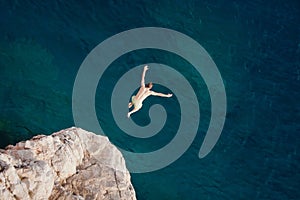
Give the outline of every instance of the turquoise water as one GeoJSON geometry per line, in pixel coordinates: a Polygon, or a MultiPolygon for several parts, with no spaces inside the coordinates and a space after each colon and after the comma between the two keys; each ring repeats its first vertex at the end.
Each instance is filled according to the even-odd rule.
{"type": "MultiPolygon", "coordinates": [[[[201,119],[197,136],[188,151],[179,159],[166,168],[153,172],[142,174],[132,174],[132,181],[137,193],[137,197],[142,200],[167,199],[300,199],[300,194],[297,186],[300,181],[299,157],[300,108],[299,104],[300,68],[300,3],[296,1],[247,1],[243,2],[229,1],[160,1],[156,3],[149,1],[107,1],[89,2],[71,1],[65,2],[56,0],[51,2],[19,1],[0,1],[0,110],[0,144],[1,148],[40,133],[48,134],[74,125],[72,113],[72,89],[77,72],[83,60],[94,47],[109,37],[129,29],[148,26],[171,28],[191,37],[201,44],[211,56],[218,67],[224,81],[228,100],[226,122],[220,139],[211,153],[203,159],[198,159],[198,153],[209,124],[211,104],[206,86],[201,77],[180,58],[162,51],[148,49],[132,52],[121,57],[112,64],[106,74],[112,78],[103,80],[106,87],[99,85],[96,96],[96,108],[99,121],[114,144],[134,152],[146,152],[161,148],[173,138],[178,127],[178,108],[176,98],[165,101],[153,98],[146,101],[142,110],[132,118],[139,125],[149,124],[148,111],[151,104],[158,103],[164,105],[170,116],[163,132],[149,139],[138,139],[132,138],[121,132],[113,120],[109,105],[112,86],[123,72],[137,65],[149,62],[160,62],[180,69],[195,89],[201,106],[201,119]]],[[[157,85],[154,89],[164,92],[168,92],[167,88],[157,85]]]]}

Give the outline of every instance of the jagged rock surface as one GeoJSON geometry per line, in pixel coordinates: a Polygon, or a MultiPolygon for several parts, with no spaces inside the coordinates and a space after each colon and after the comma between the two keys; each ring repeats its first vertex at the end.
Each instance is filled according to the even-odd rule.
{"type": "Polygon", "coordinates": [[[81,129],[73,127],[53,134],[49,136],[42,135],[36,136],[30,140],[18,143],[14,146],[9,146],[0,152],[0,199],[10,200],[11,199],[34,199],[38,200],[45,199],[111,199],[136,200],[135,192],[130,181],[130,175],[125,165],[125,161],[118,149],[110,143],[107,137],[99,136],[81,129]]]}

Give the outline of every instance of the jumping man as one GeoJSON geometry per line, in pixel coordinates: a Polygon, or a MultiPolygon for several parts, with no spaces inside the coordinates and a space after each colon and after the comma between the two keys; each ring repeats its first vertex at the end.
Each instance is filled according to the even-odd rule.
{"type": "Polygon", "coordinates": [[[141,86],[138,92],[135,96],[132,96],[131,101],[128,105],[129,109],[130,108],[134,105],[134,109],[132,111],[128,112],[127,117],[129,118],[131,114],[140,110],[143,104],[142,103],[147,97],[151,95],[163,97],[172,97],[172,94],[168,94],[158,93],[151,90],[151,89],[153,86],[152,82],[148,83],[145,86],[145,75],[147,70],[149,69],[147,65],[145,65],[143,70],[141,82],[141,86]]]}

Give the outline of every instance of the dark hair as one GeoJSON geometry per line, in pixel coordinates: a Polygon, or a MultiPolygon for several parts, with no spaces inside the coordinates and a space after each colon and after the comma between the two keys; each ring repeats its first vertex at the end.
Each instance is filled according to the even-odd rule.
{"type": "Polygon", "coordinates": [[[151,82],[146,84],[145,83],[145,87],[149,88],[153,86],[153,83],[151,82]]]}

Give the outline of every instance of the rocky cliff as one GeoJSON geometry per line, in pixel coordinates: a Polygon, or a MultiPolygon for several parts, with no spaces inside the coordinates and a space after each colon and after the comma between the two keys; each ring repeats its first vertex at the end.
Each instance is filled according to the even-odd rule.
{"type": "Polygon", "coordinates": [[[41,135],[36,136],[27,141],[18,143],[14,146],[9,146],[4,150],[0,150],[0,199],[34,199],[38,200],[45,199],[111,199],[136,200],[134,189],[130,181],[130,174],[126,168],[124,159],[118,149],[110,143],[107,137],[99,136],[81,129],[73,127],[53,134],[49,136],[41,135]]]}

